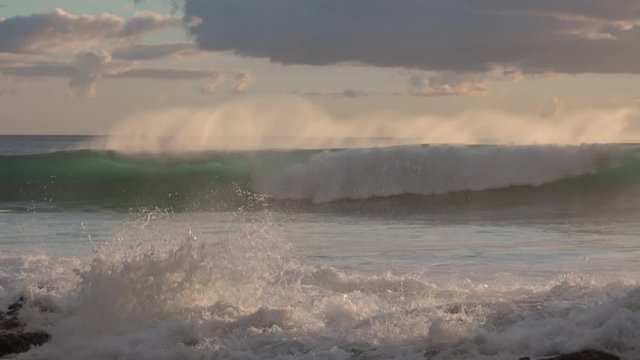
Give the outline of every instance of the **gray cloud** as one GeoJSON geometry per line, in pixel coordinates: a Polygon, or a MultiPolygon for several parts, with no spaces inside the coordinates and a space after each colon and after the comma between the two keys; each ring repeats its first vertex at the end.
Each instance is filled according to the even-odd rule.
{"type": "Polygon", "coordinates": [[[129,78],[163,80],[203,80],[201,88],[202,93],[213,93],[220,87],[227,85],[229,90],[237,94],[243,94],[250,86],[253,80],[251,73],[245,71],[233,70],[220,70],[212,69],[208,70],[192,69],[152,68],[135,68],[124,71],[115,73],[107,74],[105,78],[129,78]]]}
{"type": "Polygon", "coordinates": [[[197,18],[202,20],[188,27],[201,49],[216,51],[232,51],[242,56],[266,58],[284,64],[324,65],[344,62],[435,71],[464,72],[486,72],[496,66],[516,68],[528,73],[548,72],[571,73],[640,73],[640,31],[637,0],[542,0],[538,1],[512,0],[387,0],[373,2],[366,0],[187,0],[185,4],[185,21],[197,18]]]}
{"type": "Polygon", "coordinates": [[[96,51],[94,52],[86,52],[77,54],[74,74],[70,77],[69,85],[72,91],[76,96],[87,97],[94,97],[96,94],[96,85],[97,81],[106,76],[119,74],[130,70],[130,65],[126,63],[120,63],[112,62],[112,57],[107,51],[96,51]]]}
{"type": "Polygon", "coordinates": [[[250,87],[254,80],[253,75],[249,72],[236,72],[231,75],[232,85],[232,91],[237,94],[241,94],[245,93],[248,88],[250,87]]]}
{"type": "Polygon", "coordinates": [[[237,94],[245,92],[251,84],[252,75],[245,71],[235,70],[156,68],[137,68],[135,63],[122,61],[114,61],[110,53],[103,51],[80,52],[73,63],[44,62],[10,63],[0,63],[0,75],[22,79],[45,78],[62,78],[69,79],[69,87],[72,95],[83,97],[94,97],[96,93],[96,83],[102,79],[138,79],[184,81],[202,81],[201,90],[205,93],[213,93],[219,86],[224,86],[230,91],[237,94]]]}
{"type": "Polygon", "coordinates": [[[513,12],[520,12],[561,17],[578,17],[611,21],[635,21],[640,19],[640,3],[636,0],[539,0],[533,1],[529,0],[452,0],[465,4],[479,10],[513,12]]]}
{"type": "Polygon", "coordinates": [[[481,95],[487,93],[487,88],[484,83],[486,78],[474,75],[450,73],[442,73],[430,76],[415,74],[409,77],[407,81],[410,95],[429,96],[471,95],[481,95]]]}
{"type": "Polygon", "coordinates": [[[178,17],[150,12],[138,12],[129,20],[112,14],[90,15],[76,15],[68,13],[61,9],[57,8],[50,12],[9,18],[0,20],[0,52],[33,54],[46,53],[63,47],[85,45],[92,45],[109,41],[125,41],[142,34],[158,30],[167,27],[180,25],[181,21],[178,17]]]}
{"type": "Polygon", "coordinates": [[[5,76],[30,78],[45,77],[57,77],[70,78],[75,75],[76,67],[70,64],[48,63],[37,63],[26,65],[22,64],[0,65],[0,74],[5,76]]]}
{"type": "Polygon", "coordinates": [[[375,95],[380,95],[383,93],[374,93],[370,91],[359,89],[347,88],[341,91],[294,91],[293,94],[301,96],[314,96],[336,98],[349,99],[353,99],[375,95]]]}
{"type": "Polygon", "coordinates": [[[132,61],[147,60],[172,59],[177,59],[198,54],[201,52],[192,44],[176,43],[174,44],[160,44],[154,45],[144,44],[140,44],[117,48],[112,53],[113,58],[116,59],[132,61]]]}

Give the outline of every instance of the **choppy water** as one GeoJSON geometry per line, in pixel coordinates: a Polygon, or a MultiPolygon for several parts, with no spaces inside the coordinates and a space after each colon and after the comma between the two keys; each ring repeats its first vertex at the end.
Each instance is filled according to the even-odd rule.
{"type": "Polygon", "coordinates": [[[0,137],[0,306],[5,307],[20,294],[27,294],[33,304],[47,304],[51,312],[23,311],[21,316],[28,327],[52,333],[52,341],[18,357],[24,359],[517,359],[524,356],[536,357],[595,347],[629,359],[640,359],[640,227],[638,223],[640,172],[635,145],[543,146],[413,146],[375,149],[220,152],[189,154],[130,154],[101,150],[82,150],[91,139],[78,137],[4,137],[0,137]]]}

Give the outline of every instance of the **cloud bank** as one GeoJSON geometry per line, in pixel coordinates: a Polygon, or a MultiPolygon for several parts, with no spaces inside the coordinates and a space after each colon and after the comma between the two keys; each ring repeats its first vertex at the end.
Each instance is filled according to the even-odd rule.
{"type": "MultiPolygon", "coordinates": [[[[232,51],[242,56],[266,58],[284,64],[325,65],[346,62],[434,71],[465,72],[486,72],[497,66],[519,69],[526,73],[552,72],[559,73],[640,73],[640,12],[638,0],[538,0],[385,0],[372,2],[368,0],[186,0],[184,10],[186,20],[200,19],[188,28],[201,49],[215,51],[232,51]]],[[[443,92],[436,86],[432,92],[443,92]]]]}
{"type": "Polygon", "coordinates": [[[199,54],[200,52],[194,45],[182,43],[174,43],[172,44],[138,44],[114,49],[112,56],[116,59],[131,61],[144,61],[170,59],[178,59],[199,54]]]}
{"type": "Polygon", "coordinates": [[[88,51],[78,53],[74,62],[64,63],[48,61],[22,62],[0,62],[0,74],[6,76],[22,79],[45,78],[60,78],[69,79],[69,88],[72,95],[82,97],[96,97],[96,85],[100,79],[137,79],[183,81],[202,81],[201,89],[203,93],[213,93],[218,88],[223,86],[233,93],[238,94],[244,93],[250,86],[252,82],[252,76],[250,72],[238,70],[196,69],[138,67],[138,63],[115,60],[108,51],[88,51]]]}
{"type": "Polygon", "coordinates": [[[49,12],[9,18],[0,20],[0,52],[10,53],[41,54],[67,47],[101,44],[105,42],[123,42],[146,33],[169,27],[182,25],[181,19],[177,16],[160,14],[147,11],[138,12],[132,18],[127,19],[111,14],[105,13],[98,15],[75,15],[66,12],[59,7],[49,12]]]}

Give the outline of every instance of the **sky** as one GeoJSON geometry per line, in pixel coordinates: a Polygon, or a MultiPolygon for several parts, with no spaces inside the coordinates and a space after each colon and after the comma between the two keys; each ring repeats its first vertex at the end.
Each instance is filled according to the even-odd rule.
{"type": "Polygon", "coordinates": [[[209,120],[231,107],[245,126],[274,136],[297,127],[300,121],[313,123],[305,133],[332,136],[340,135],[403,136],[438,142],[640,142],[640,0],[155,0],[0,0],[0,134],[102,134],[137,131],[156,126],[151,118],[163,118],[155,124],[166,123],[160,135],[188,121],[229,129],[236,119],[209,120]],[[264,104],[283,111],[264,111],[264,104]]]}

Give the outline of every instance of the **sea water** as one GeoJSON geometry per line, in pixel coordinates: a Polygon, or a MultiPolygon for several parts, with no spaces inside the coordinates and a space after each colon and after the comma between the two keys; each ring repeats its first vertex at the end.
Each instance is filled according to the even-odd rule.
{"type": "Polygon", "coordinates": [[[35,359],[516,359],[526,356],[536,358],[585,349],[601,349],[627,359],[640,359],[640,223],[640,163],[636,146],[619,144],[571,146],[489,146],[419,145],[379,148],[307,150],[219,151],[172,154],[125,153],[94,148],[89,137],[0,137],[0,311],[23,294],[29,301],[20,318],[30,330],[44,330],[53,336],[48,344],[8,358],[35,359]]]}

